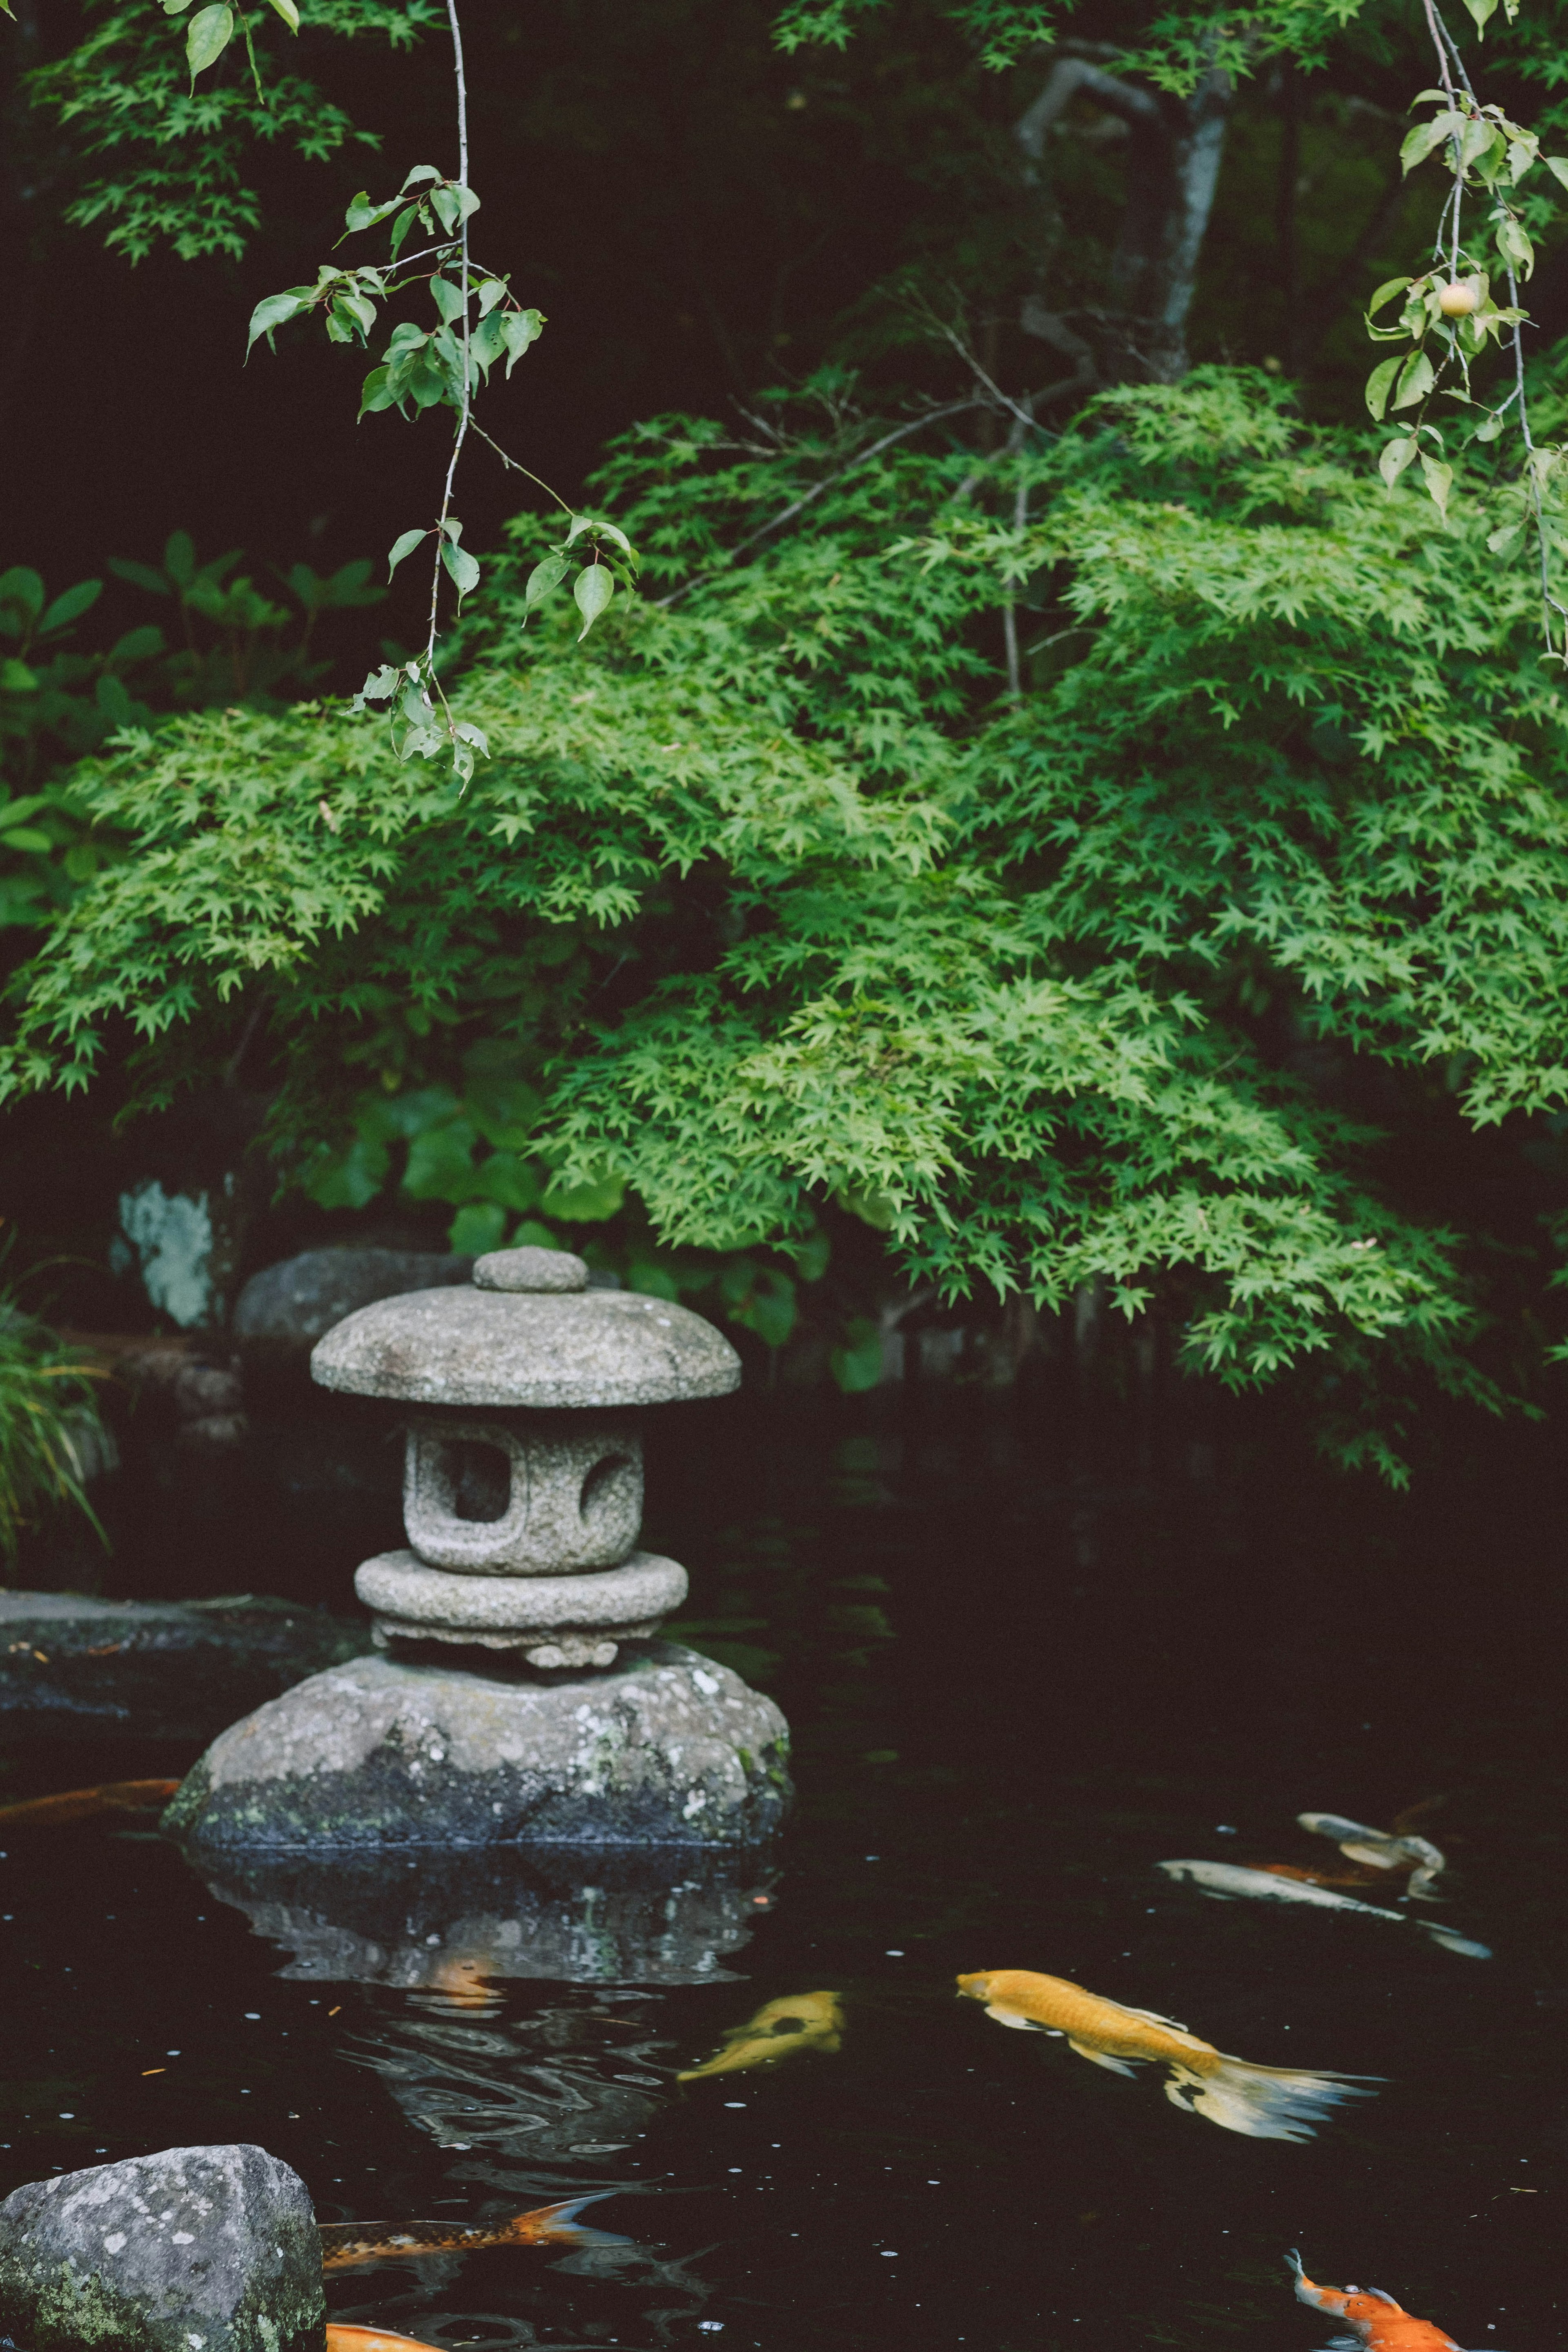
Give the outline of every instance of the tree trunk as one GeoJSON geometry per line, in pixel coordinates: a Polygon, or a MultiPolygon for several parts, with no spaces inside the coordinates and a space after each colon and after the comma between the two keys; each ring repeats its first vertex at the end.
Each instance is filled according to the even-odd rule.
{"type": "Polygon", "coordinates": [[[1025,159],[1025,176],[1037,207],[1046,205],[1046,152],[1048,132],[1076,98],[1082,96],[1125,124],[1127,135],[1127,195],[1104,302],[1063,314],[1053,310],[1042,285],[1026,296],[1019,319],[1023,331],[1073,356],[1097,383],[1178,381],[1189,365],[1185,331],[1202,247],[1211,214],[1234,88],[1229,75],[1211,69],[1185,101],[1160,95],[1104,71],[1086,59],[1068,56],[1056,63],[1043,90],[1015,128],[1025,159]]]}

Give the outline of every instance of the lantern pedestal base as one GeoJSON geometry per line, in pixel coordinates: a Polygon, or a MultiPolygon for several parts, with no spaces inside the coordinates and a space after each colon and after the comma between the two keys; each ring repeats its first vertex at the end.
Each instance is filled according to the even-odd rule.
{"type": "Polygon", "coordinates": [[[163,1818],[163,1828],[198,1854],[642,1845],[705,1850],[760,1844],[777,1832],[790,1801],[787,1724],[777,1707],[720,1664],[672,1643],[629,1643],[610,1672],[532,1672],[511,1652],[462,1664],[370,1656],[313,1676],[228,1728],[195,1764],[163,1818]]]}

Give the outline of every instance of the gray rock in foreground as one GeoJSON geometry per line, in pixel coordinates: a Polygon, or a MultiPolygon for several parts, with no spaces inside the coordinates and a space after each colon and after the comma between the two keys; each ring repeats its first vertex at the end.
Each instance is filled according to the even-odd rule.
{"type": "Polygon", "coordinates": [[[226,1731],[198,1761],[163,1817],[163,1827],[199,1853],[308,1853],[327,1849],[476,1849],[500,1844],[716,1848],[762,1843],[779,1826],[789,1801],[787,1725],[778,1708],[720,1664],[672,1643],[629,1643],[608,1673],[542,1675],[501,1662],[484,1668],[365,1658],[312,1677],[226,1731]]]}
{"type": "Polygon", "coordinates": [[[241,2144],[181,2147],[24,2185],[0,2204],[0,2327],[30,2352],[79,2352],[87,2347],[126,2347],[126,2352],[308,2352],[320,2345],[324,2309],[320,2240],[310,2197],[297,2174],[258,2147],[241,2144]]]}
{"type": "Polygon", "coordinates": [[[0,1591],[0,1739],[76,1738],[88,1732],[192,1739],[210,1738],[225,1725],[294,1684],[371,1647],[369,1626],[344,1622],[299,1603],[246,1595],[199,1601],[144,1602],[105,1601],[52,1592],[0,1591]]]}

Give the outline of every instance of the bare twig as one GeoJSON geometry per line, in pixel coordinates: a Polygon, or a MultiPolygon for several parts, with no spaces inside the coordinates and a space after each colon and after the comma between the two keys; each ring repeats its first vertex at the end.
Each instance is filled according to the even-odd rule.
{"type": "MultiPolygon", "coordinates": [[[[436,674],[435,656],[440,582],[456,471],[470,422],[471,389],[469,353],[469,257],[468,216],[465,208],[460,223],[461,281],[463,329],[461,407],[446,477],[437,533],[426,650],[426,674],[447,713],[448,732],[452,727],[449,707],[436,674]]],[[[447,13],[453,46],[458,111],[459,205],[468,192],[468,150],[466,79],[460,26],[455,0],[447,0],[447,13]]]]}
{"type": "MultiPolygon", "coordinates": [[[[820,498],[891,446],[931,424],[979,408],[986,404],[972,398],[929,411],[892,431],[860,453],[852,462],[780,510],[764,524],[728,551],[724,562],[731,563],[777,530],[782,529],[820,498]]],[[[696,588],[717,576],[717,570],[695,576],[662,599],[654,600],[663,608],[673,604],[696,588]]]]}
{"type": "Polygon", "coordinates": [[[1001,390],[958,332],[944,321],[937,320],[939,330],[997,405],[1005,409],[1026,428],[1041,432],[1050,437],[1047,428],[1039,424],[1030,409],[1026,409],[1001,390]]]}

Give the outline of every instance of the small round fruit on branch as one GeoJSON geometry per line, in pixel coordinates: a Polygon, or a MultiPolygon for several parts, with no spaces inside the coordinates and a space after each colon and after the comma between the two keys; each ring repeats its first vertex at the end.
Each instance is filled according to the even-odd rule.
{"type": "Polygon", "coordinates": [[[1479,308],[1481,298],[1479,286],[1474,278],[1450,281],[1439,287],[1437,298],[1440,310],[1447,317],[1460,317],[1471,315],[1479,308]]]}

